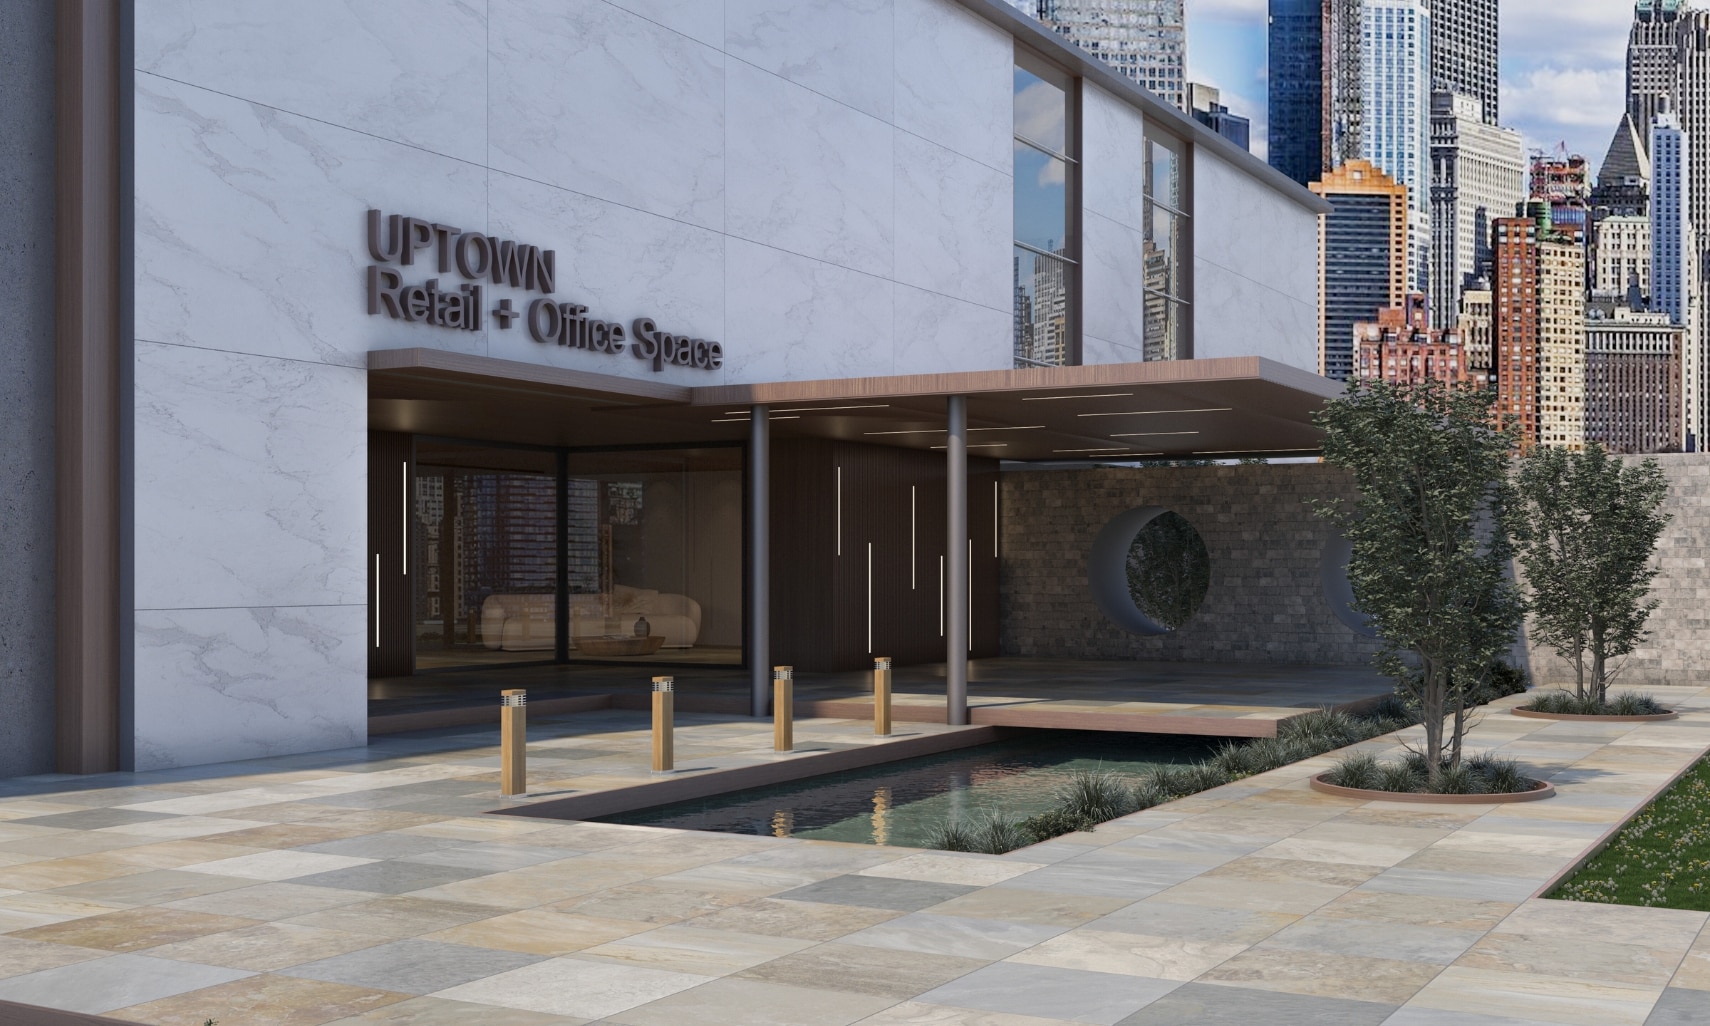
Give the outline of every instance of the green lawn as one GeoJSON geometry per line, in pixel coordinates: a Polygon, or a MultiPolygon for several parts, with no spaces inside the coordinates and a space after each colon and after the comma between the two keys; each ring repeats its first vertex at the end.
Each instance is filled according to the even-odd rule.
{"type": "Polygon", "coordinates": [[[1710,758],[1698,764],[1622,829],[1610,846],[1552,892],[1549,897],[1593,902],[1710,911],[1710,758]]]}

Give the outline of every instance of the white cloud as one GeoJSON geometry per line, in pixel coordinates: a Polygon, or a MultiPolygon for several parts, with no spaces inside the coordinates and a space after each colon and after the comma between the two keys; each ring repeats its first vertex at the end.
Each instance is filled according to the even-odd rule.
{"type": "Polygon", "coordinates": [[[1187,13],[1194,18],[1203,17],[1241,19],[1256,18],[1263,21],[1268,15],[1268,0],[1187,0],[1187,13]]]}

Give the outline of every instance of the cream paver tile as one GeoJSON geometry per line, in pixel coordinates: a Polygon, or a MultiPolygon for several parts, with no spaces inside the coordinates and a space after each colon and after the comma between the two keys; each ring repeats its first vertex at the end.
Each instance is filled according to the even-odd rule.
{"type": "Polygon", "coordinates": [[[892,998],[840,992],[835,1001],[827,1002],[825,991],[746,979],[727,978],[609,1016],[613,1023],[628,1026],[845,1026],[895,1003],[892,998]]]}
{"type": "Polygon", "coordinates": [[[626,938],[586,948],[577,953],[577,957],[706,976],[722,976],[791,954],[813,945],[812,941],[718,930],[666,926],[626,938]]]}
{"type": "MultiPolygon", "coordinates": [[[[1702,991],[1710,991],[1710,950],[1695,949],[1688,952],[1670,983],[1671,987],[1702,991]]],[[[1706,1001],[1710,1003],[1710,996],[1706,996],[1706,1001]]]]}
{"type": "Polygon", "coordinates": [[[651,883],[632,884],[590,894],[581,895],[553,903],[550,907],[557,910],[602,918],[634,921],[662,925],[698,917],[752,900],[753,894],[742,892],[726,892],[659,886],[651,883]]]}
{"type": "Polygon", "coordinates": [[[915,1001],[903,1003],[860,1020],[855,1026],[1070,1026],[1071,1020],[1057,1019],[965,1008],[915,1001]]]}
{"type": "Polygon", "coordinates": [[[716,862],[653,878],[649,883],[662,887],[673,887],[691,890],[725,892],[753,897],[769,896],[823,879],[824,874],[810,870],[716,862]]]}
{"type": "Polygon", "coordinates": [[[1244,943],[1189,940],[1082,928],[1045,941],[1006,960],[1019,963],[1183,981],[1192,980],[1247,949],[1244,943]]]}
{"type": "Polygon", "coordinates": [[[423,939],[442,942],[552,956],[567,954],[636,935],[657,928],[652,924],[631,921],[603,919],[547,909],[529,909],[483,919],[423,935],[423,939]]]}
{"type": "Polygon", "coordinates": [[[151,870],[142,873],[55,889],[47,893],[80,900],[131,906],[162,904],[193,896],[240,888],[251,882],[243,879],[177,870],[151,870]]]}
{"type": "Polygon", "coordinates": [[[325,872],[373,863],[377,859],[315,853],[292,850],[275,850],[211,861],[184,867],[189,871],[261,881],[278,882],[325,872]]]}
{"type": "Polygon", "coordinates": [[[737,977],[779,984],[862,994],[898,1000],[912,998],[988,965],[987,960],[949,955],[896,951],[832,941],[740,971],[737,977]]]}
{"type": "Polygon", "coordinates": [[[423,996],[385,1005],[359,1015],[337,1020],[329,1026],[472,1026],[584,1026],[591,1021],[583,1018],[563,1016],[423,996]]]}
{"type": "Polygon", "coordinates": [[[1497,931],[1483,938],[1455,963],[1458,967],[1593,981],[1662,986],[1667,985],[1681,962],[1681,949],[1611,941],[1592,931],[1575,936],[1509,932],[1508,922],[1497,931]]]}
{"type": "Polygon", "coordinates": [[[1065,894],[1014,888],[988,888],[958,896],[928,908],[936,915],[964,916],[976,919],[1003,919],[1007,921],[1070,928],[1090,922],[1130,905],[1129,899],[1123,897],[1065,894]]]}
{"type": "Polygon", "coordinates": [[[434,997],[590,1019],[601,1019],[709,982],[707,977],[614,963],[597,962],[568,956],[548,960],[433,993],[434,997]]]}
{"type": "Polygon", "coordinates": [[[136,908],[83,919],[78,919],[18,932],[8,936],[19,939],[41,941],[122,953],[139,951],[177,942],[257,925],[255,921],[233,917],[162,908],[136,908]]]}
{"type": "Polygon", "coordinates": [[[858,871],[857,875],[863,875],[981,886],[997,883],[1020,875],[1043,866],[1022,860],[996,856],[959,857],[954,855],[923,852],[858,871]]]}
{"type": "Polygon", "coordinates": [[[287,923],[266,923],[165,945],[149,952],[155,957],[264,972],[279,970],[384,943],[385,938],[287,923]]]}
{"type": "Polygon", "coordinates": [[[111,1015],[132,1022],[162,1026],[199,1026],[212,1015],[222,1023],[265,1023],[269,1026],[316,1026],[405,1000],[408,995],[367,988],[264,974],[116,1010],[111,1015]]]}
{"type": "Polygon", "coordinates": [[[1305,916],[1349,892],[1351,888],[1328,884],[1302,883],[1289,887],[1280,887],[1275,882],[1247,880],[1232,877],[1218,878],[1205,875],[1162,891],[1153,897],[1166,902],[1209,907],[1261,911],[1305,916]]]}
{"type": "Polygon", "coordinates": [[[1468,930],[1483,933],[1494,927],[1518,907],[1513,903],[1456,897],[1427,896],[1375,891],[1352,891],[1318,910],[1314,914],[1319,917],[1382,921],[1413,925],[1468,930]]]}
{"type": "Polygon", "coordinates": [[[1370,957],[1336,952],[1306,951],[1267,946],[1245,951],[1212,968],[1197,978],[1201,982],[1321,997],[1332,997],[1392,1005],[1403,1004],[1443,970],[1441,964],[1370,957]]]}
{"type": "Polygon", "coordinates": [[[725,930],[814,941],[833,940],[905,914],[892,910],[773,898],[764,898],[746,902],[679,923],[685,928],[725,930]]]}
{"type": "Polygon", "coordinates": [[[999,960],[1039,944],[1063,933],[1066,929],[1061,926],[1019,923],[1002,919],[982,919],[918,912],[908,914],[844,937],[841,943],[905,951],[957,956],[989,961],[999,960]]]}
{"type": "Polygon", "coordinates": [[[9,978],[65,965],[107,957],[109,951],[48,942],[0,936],[0,978],[9,978]]]}
{"type": "Polygon", "coordinates": [[[1516,854],[1512,853],[1455,849],[1434,845],[1399,863],[1396,868],[1472,874],[1490,874],[1514,877],[1535,877],[1540,881],[1553,876],[1567,866],[1571,860],[1563,856],[1516,854]]]}
{"type": "Polygon", "coordinates": [[[1710,920],[1710,913],[1687,910],[1588,903],[1538,898],[1523,904],[1497,928],[1497,932],[1566,938],[1592,936],[1604,941],[1630,944],[1653,945],[1681,950],[1691,948],[1710,920]]]}
{"type": "Polygon", "coordinates": [[[105,880],[147,872],[150,867],[126,863],[96,855],[85,855],[75,857],[32,862],[0,870],[0,886],[15,891],[39,891],[105,880]]]}
{"type": "Polygon", "coordinates": [[[1446,969],[1412,998],[1411,1005],[1454,1012],[1478,1013],[1575,1026],[1643,1026],[1663,987],[1575,980],[1536,975],[1452,966],[1446,969]]]}

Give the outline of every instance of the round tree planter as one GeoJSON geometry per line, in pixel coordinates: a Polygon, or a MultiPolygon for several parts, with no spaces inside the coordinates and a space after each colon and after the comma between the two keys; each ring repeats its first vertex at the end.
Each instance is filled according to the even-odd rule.
{"type": "Polygon", "coordinates": [[[1680,713],[1673,711],[1653,714],[1631,715],[1552,713],[1522,708],[1515,708],[1509,711],[1514,715],[1526,718],[1562,721],[1605,722],[1656,722],[1677,719],[1680,713]]]}
{"type": "Polygon", "coordinates": [[[1557,793],[1549,782],[1537,781],[1537,787],[1529,791],[1504,794],[1444,794],[1396,792],[1350,788],[1329,783],[1324,780],[1325,773],[1310,777],[1310,789],[1325,794],[1356,799],[1442,805],[1502,804],[1535,801],[1550,798],[1557,793]]]}

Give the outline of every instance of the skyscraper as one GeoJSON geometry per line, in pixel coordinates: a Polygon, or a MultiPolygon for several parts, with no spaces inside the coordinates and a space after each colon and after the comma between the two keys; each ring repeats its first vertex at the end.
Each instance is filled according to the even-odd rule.
{"type": "Polygon", "coordinates": [[[1178,108],[1186,111],[1186,34],[1184,0],[1039,0],[1037,16],[1063,36],[1178,108]]]}
{"type": "Polygon", "coordinates": [[[1675,115],[1665,109],[1653,116],[1650,133],[1650,147],[1653,171],[1650,226],[1651,246],[1651,308],[1668,315],[1673,324],[1688,324],[1689,279],[1695,272],[1695,257],[1691,245],[1691,200],[1688,182],[1692,162],[1686,138],[1675,115]]]}
{"type": "Polygon", "coordinates": [[[1548,204],[1540,201],[1529,204],[1530,216],[1497,219],[1494,236],[1493,328],[1499,414],[1513,419],[1519,427],[1522,447],[1545,446],[1581,450],[1585,439],[1585,251],[1574,226],[1558,231],[1551,225],[1548,204]]]}
{"type": "Polygon", "coordinates": [[[1586,441],[1596,442],[1617,453],[1649,453],[1679,449],[1683,441],[1680,412],[1682,397],[1682,354],[1685,330],[1660,313],[1636,312],[1619,303],[1592,302],[1586,325],[1586,441]]]}
{"type": "Polygon", "coordinates": [[[1198,121],[1244,150],[1250,149],[1250,121],[1247,117],[1234,113],[1221,102],[1221,94],[1219,89],[1199,83],[1189,83],[1187,90],[1191,115],[1198,121]]]}
{"type": "Polygon", "coordinates": [[[1329,202],[1333,210],[1321,218],[1320,255],[1320,373],[1335,380],[1348,380],[1354,372],[1354,324],[1375,319],[1379,310],[1400,307],[1406,294],[1407,189],[1368,161],[1356,159],[1331,172],[1309,187],[1329,202]]]}
{"type": "Polygon", "coordinates": [[[1460,291],[1482,272],[1490,257],[1491,226],[1497,217],[1511,216],[1524,198],[1525,153],[1520,133],[1496,126],[1485,120],[1478,97],[1440,90],[1432,95],[1431,124],[1431,323],[1438,328],[1453,328],[1458,318],[1460,291]]]}
{"type": "Polygon", "coordinates": [[[1480,101],[1482,122],[1492,125],[1498,124],[1498,68],[1499,44],[1498,0],[1432,0],[1430,40],[1430,88],[1471,95],[1480,101]]]}
{"type": "Polygon", "coordinates": [[[1271,165],[1305,186],[1332,168],[1359,157],[1361,85],[1360,76],[1361,0],[1269,0],[1268,48],[1268,158],[1271,165]]]}
{"type": "Polygon", "coordinates": [[[1627,109],[1635,125],[1643,131],[1660,108],[1658,102],[1664,98],[1675,100],[1679,92],[1678,33],[1683,6],[1682,0],[1637,0],[1626,56],[1626,87],[1627,109]]]}
{"type": "Polygon", "coordinates": [[[1364,0],[1361,60],[1361,154],[1407,189],[1407,292],[1428,290],[1430,250],[1429,177],[1428,173],[1431,17],[1428,0],[1364,0]]]}

